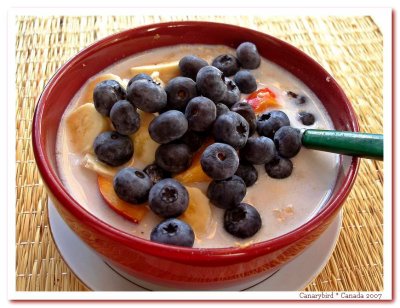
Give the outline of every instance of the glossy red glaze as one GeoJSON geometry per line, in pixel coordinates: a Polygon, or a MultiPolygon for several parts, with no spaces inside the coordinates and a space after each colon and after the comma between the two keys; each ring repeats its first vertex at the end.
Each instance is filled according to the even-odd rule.
{"type": "Polygon", "coordinates": [[[256,44],[261,55],[288,70],[309,86],[324,104],[334,123],[336,129],[358,131],[358,126],[355,113],[344,93],[336,82],[319,64],[302,52],[287,43],[265,34],[244,28],[231,25],[203,22],[174,22],[170,23],[155,24],[133,29],[110,36],[93,44],[75,56],[60,69],[49,82],[38,102],[35,113],[32,132],[34,153],[40,173],[61,215],[71,228],[89,245],[109,261],[141,279],[156,283],[182,288],[222,288],[257,279],[278,268],[296,256],[323,232],[339,211],[353,184],[358,170],[359,158],[342,158],[349,163],[343,163],[333,194],[324,208],[311,220],[297,229],[280,237],[243,248],[205,249],[181,248],[154,243],[131,235],[114,228],[100,220],[80,206],[63,186],[57,173],[55,155],[55,145],[57,130],[63,112],[74,95],[89,78],[113,63],[130,55],[153,48],[178,44],[223,44],[234,48],[244,41],[250,41],[256,44]]]}

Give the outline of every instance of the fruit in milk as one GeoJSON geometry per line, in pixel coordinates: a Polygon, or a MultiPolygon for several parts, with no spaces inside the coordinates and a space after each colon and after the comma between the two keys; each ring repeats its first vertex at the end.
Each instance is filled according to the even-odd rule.
{"type": "MultiPolygon", "coordinates": [[[[84,156],[84,166],[99,174],[98,181],[99,190],[108,205],[123,217],[140,225],[151,216],[159,217],[152,226],[153,233],[148,235],[150,239],[168,244],[189,246],[206,240],[215,229],[215,207],[226,213],[216,222],[228,233],[238,238],[253,238],[262,227],[263,216],[259,214],[260,205],[252,202],[252,194],[246,197],[248,188],[256,185],[259,177],[269,176],[274,179],[289,178],[295,164],[290,160],[300,151],[300,136],[297,129],[290,127],[291,122],[284,111],[272,109],[282,107],[280,100],[283,94],[299,105],[304,103],[296,93],[290,91],[279,93],[256,82],[250,67],[244,68],[234,55],[221,54],[209,62],[195,56],[186,56],[179,60],[157,65],[136,66],[130,70],[134,76],[129,80],[118,78],[102,80],[95,87],[97,112],[105,125],[97,128],[94,147],[80,149],[84,156]],[[182,226],[184,231],[176,241],[166,240],[176,236],[182,226]],[[187,230],[193,230],[194,242],[191,241],[191,233],[187,230]],[[257,165],[264,165],[264,170],[260,169],[257,165]]],[[[250,62],[254,50],[249,45],[245,59],[250,62]]],[[[304,111],[299,109],[298,120],[303,123],[304,111]]],[[[256,54],[253,64],[258,62],[256,54]]]]}
{"type": "Polygon", "coordinates": [[[89,151],[92,147],[94,141],[97,136],[109,128],[109,122],[97,112],[93,104],[92,103],[88,103],[79,107],[70,114],[67,119],[68,133],[68,137],[72,146],[75,151],[85,152],[89,151]]]}
{"type": "Polygon", "coordinates": [[[135,223],[139,223],[143,218],[149,210],[147,206],[136,207],[132,207],[132,204],[125,201],[120,198],[116,193],[114,189],[112,179],[109,179],[100,175],[98,178],[98,185],[100,192],[108,205],[115,211],[127,219],[135,223]]]}

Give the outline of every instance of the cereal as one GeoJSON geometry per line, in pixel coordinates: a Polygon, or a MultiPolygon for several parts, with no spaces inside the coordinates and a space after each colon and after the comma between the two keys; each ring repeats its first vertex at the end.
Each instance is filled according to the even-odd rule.
{"type": "MultiPolygon", "coordinates": [[[[258,232],[248,239],[239,239],[227,233],[222,226],[224,210],[214,206],[204,209],[210,217],[206,228],[201,224],[194,228],[195,234],[194,247],[207,247],[211,248],[235,246],[243,247],[281,235],[296,228],[308,220],[320,208],[331,191],[337,175],[337,154],[318,152],[302,148],[296,157],[292,158],[293,170],[290,176],[283,179],[275,179],[268,176],[263,165],[254,165],[258,177],[247,189],[244,201],[255,207],[262,217],[262,225],[258,232]]],[[[66,120],[82,102],[82,97],[88,97],[87,92],[93,84],[92,80],[103,80],[102,75],[112,74],[120,80],[121,85],[125,88],[133,74],[140,71],[149,74],[159,86],[164,87],[170,79],[178,75],[176,68],[180,59],[192,53],[210,63],[220,54],[235,54],[234,50],[224,46],[194,45],[181,45],[153,50],[127,58],[107,68],[87,82],[72,100],[61,122],[57,141],[58,167],[62,180],[75,199],[84,207],[104,221],[119,229],[149,240],[151,231],[162,219],[148,210],[138,223],[133,223],[107,207],[97,188],[97,173],[110,176],[115,172],[107,173],[108,167],[93,158],[93,153],[84,153],[74,150],[67,137],[66,120]],[[163,67],[154,67],[155,63],[159,63],[163,67]],[[82,162],[86,162],[88,169],[82,166],[82,162]]],[[[312,113],[316,121],[311,127],[333,129],[332,124],[326,112],[317,98],[304,84],[286,71],[265,59],[261,58],[260,67],[251,71],[257,82],[258,88],[254,95],[241,94],[241,101],[247,101],[259,116],[272,110],[280,110],[286,113],[290,121],[290,125],[296,128],[305,128],[298,118],[298,112],[312,113]]],[[[139,111],[141,118],[141,125],[138,131],[131,136],[134,146],[133,159],[117,169],[131,166],[140,170],[153,163],[158,144],[152,140],[148,132],[148,124],[158,115],[139,111]]],[[[196,194],[203,195],[199,200],[208,200],[206,196],[207,187],[211,180],[202,172],[198,159],[192,159],[193,165],[176,177],[189,189],[196,189],[196,194]]],[[[224,80],[224,84],[229,85],[228,81],[224,80]]],[[[211,141],[203,140],[205,144],[211,141]]]]}

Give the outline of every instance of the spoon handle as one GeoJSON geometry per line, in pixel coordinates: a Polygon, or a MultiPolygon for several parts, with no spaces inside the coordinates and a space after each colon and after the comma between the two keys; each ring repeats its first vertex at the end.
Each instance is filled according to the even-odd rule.
{"type": "Polygon", "coordinates": [[[345,131],[324,130],[308,129],[302,133],[302,144],[307,148],[330,152],[379,160],[383,160],[383,135],[379,134],[360,133],[345,131]]]}

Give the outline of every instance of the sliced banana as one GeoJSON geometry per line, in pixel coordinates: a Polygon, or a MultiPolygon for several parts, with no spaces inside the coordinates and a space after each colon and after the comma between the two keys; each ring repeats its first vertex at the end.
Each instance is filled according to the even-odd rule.
{"type": "Polygon", "coordinates": [[[104,164],[97,160],[96,156],[88,153],[84,157],[82,161],[82,166],[97,173],[99,175],[108,178],[113,178],[115,174],[119,171],[119,168],[111,167],[104,164]]]}
{"type": "Polygon", "coordinates": [[[189,194],[189,205],[185,212],[179,217],[191,226],[195,233],[196,237],[200,239],[205,237],[210,233],[212,228],[210,228],[212,221],[212,213],[210,204],[209,200],[203,192],[198,188],[185,186],[189,194]]]}
{"type": "Polygon", "coordinates": [[[127,86],[129,82],[129,79],[122,79],[121,83],[120,83],[125,90],[127,89],[127,86]]]}
{"type": "Polygon", "coordinates": [[[93,102],[93,92],[96,85],[102,81],[107,80],[114,80],[118,82],[125,88],[126,88],[126,84],[124,82],[118,75],[112,74],[103,74],[89,80],[80,99],[80,102],[83,103],[93,102]]]}
{"type": "Polygon", "coordinates": [[[134,76],[140,73],[145,73],[149,75],[150,75],[154,72],[158,72],[159,74],[158,78],[159,77],[162,81],[167,82],[171,79],[180,75],[179,62],[180,61],[173,61],[175,62],[170,62],[153,65],[151,65],[132,67],[130,70],[131,75],[134,76]]]}
{"type": "Polygon", "coordinates": [[[140,117],[140,129],[134,134],[130,136],[133,141],[134,145],[134,155],[135,159],[141,162],[146,165],[153,163],[155,159],[155,153],[159,145],[159,144],[154,141],[150,136],[148,131],[148,127],[150,123],[155,117],[155,115],[151,113],[148,113],[138,110],[140,117]]]}
{"type": "Polygon", "coordinates": [[[160,73],[157,71],[155,71],[151,73],[150,76],[155,82],[160,84],[160,86],[164,88],[165,87],[165,83],[163,81],[160,77],[160,73]]]}
{"type": "Polygon", "coordinates": [[[82,105],[77,108],[70,114],[66,120],[67,133],[67,137],[73,151],[75,152],[84,153],[90,151],[93,145],[94,140],[100,133],[109,129],[109,121],[99,113],[95,110],[94,104],[90,103],[85,103],[87,104],[82,105]]]}

